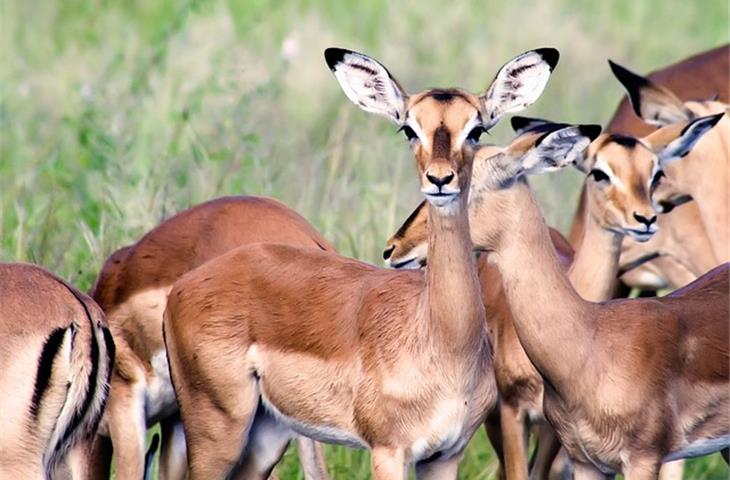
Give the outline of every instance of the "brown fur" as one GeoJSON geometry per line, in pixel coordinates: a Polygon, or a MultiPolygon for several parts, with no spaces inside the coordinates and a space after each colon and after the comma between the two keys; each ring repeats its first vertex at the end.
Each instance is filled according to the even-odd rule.
{"type": "Polygon", "coordinates": [[[3,419],[3,433],[0,437],[0,478],[50,478],[65,460],[72,460],[71,465],[75,478],[83,474],[83,464],[72,461],[82,456],[96,429],[104,407],[114,350],[101,309],[88,297],[48,271],[33,264],[0,264],[0,338],[0,409],[3,419]],[[61,342],[50,348],[54,335],[61,342]],[[43,393],[37,398],[38,406],[32,406],[37,393],[43,393]],[[42,368],[45,353],[46,369],[42,368]]]}
{"type": "Polygon", "coordinates": [[[594,465],[624,473],[627,479],[656,477],[662,457],[705,435],[714,436],[730,429],[728,389],[728,264],[703,277],[689,287],[692,297],[679,295],[657,300],[620,300],[596,304],[586,302],[573,290],[556,257],[539,209],[526,185],[517,182],[511,188],[492,192],[482,205],[491,217],[491,222],[473,226],[472,233],[476,244],[494,252],[490,257],[499,268],[519,339],[530,359],[546,380],[544,411],[571,456],[584,471],[594,465]],[[706,342],[712,345],[714,354],[705,358],[683,354],[706,342]],[[700,415],[705,419],[701,424],[687,420],[700,415]]]}
{"type": "MultiPolygon", "coordinates": [[[[185,273],[213,258],[241,245],[272,240],[314,249],[332,250],[331,246],[303,217],[276,200],[250,196],[234,196],[216,199],[184,211],[163,222],[134,244],[118,250],[107,260],[92,289],[92,295],[106,311],[118,348],[108,410],[102,425],[103,434],[111,436],[112,446],[100,438],[93,465],[90,469],[92,476],[108,476],[111,446],[115,449],[117,478],[140,479],[144,468],[144,436],[140,429],[159,420],[163,422],[163,433],[179,434],[175,428],[177,404],[166,405],[161,413],[149,412],[147,418],[137,420],[137,412],[144,408],[137,392],[146,391],[157,381],[168,382],[155,373],[152,363],[153,356],[164,349],[162,334],[162,313],[165,307],[167,294],[173,283],[185,273]]],[[[161,478],[178,478],[184,474],[184,452],[175,452],[174,444],[182,439],[162,435],[161,463],[161,478]]],[[[318,466],[308,465],[309,469],[320,470],[316,478],[326,478],[320,447],[306,447],[319,457],[318,466]]]]}

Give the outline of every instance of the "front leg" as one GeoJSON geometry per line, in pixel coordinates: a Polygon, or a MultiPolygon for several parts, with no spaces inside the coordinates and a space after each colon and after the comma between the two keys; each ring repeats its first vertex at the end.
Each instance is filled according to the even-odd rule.
{"type": "Polygon", "coordinates": [[[506,478],[512,480],[528,480],[528,473],[527,437],[528,433],[523,418],[518,406],[509,405],[504,401],[500,403],[500,416],[504,453],[506,478]]]}
{"type": "Polygon", "coordinates": [[[419,463],[416,467],[416,478],[419,480],[456,480],[458,476],[458,470],[459,462],[462,457],[461,453],[448,459],[439,461],[438,460],[424,463],[419,463]]]}
{"type": "Polygon", "coordinates": [[[408,463],[403,449],[399,448],[373,447],[371,454],[371,462],[372,480],[406,480],[408,477],[408,463]]]}

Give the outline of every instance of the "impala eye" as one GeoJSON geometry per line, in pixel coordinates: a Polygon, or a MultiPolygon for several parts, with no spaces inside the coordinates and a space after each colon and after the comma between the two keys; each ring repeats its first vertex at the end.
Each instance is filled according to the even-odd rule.
{"type": "Polygon", "coordinates": [[[609,181],[609,177],[606,173],[599,169],[592,169],[589,174],[589,176],[593,176],[593,177],[596,182],[609,181]]]}
{"type": "Polygon", "coordinates": [[[407,125],[403,125],[398,129],[399,133],[401,130],[406,136],[409,142],[413,142],[413,141],[418,139],[418,137],[414,130],[409,126],[407,125]]]}
{"type": "Polygon", "coordinates": [[[466,139],[474,143],[478,143],[482,134],[486,131],[485,130],[482,126],[478,126],[473,128],[467,136],[466,139]]]}
{"type": "Polygon", "coordinates": [[[654,176],[651,183],[651,189],[652,191],[657,188],[663,177],[665,177],[665,174],[663,170],[658,170],[654,176]]]}

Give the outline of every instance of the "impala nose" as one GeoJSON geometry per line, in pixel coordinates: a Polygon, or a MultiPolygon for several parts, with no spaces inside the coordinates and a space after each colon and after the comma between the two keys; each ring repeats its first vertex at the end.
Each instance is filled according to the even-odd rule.
{"type": "Polygon", "coordinates": [[[444,176],[440,177],[427,173],[426,176],[429,181],[430,182],[440,189],[445,185],[449,184],[453,180],[454,176],[454,172],[452,172],[444,176]]]}
{"type": "Polygon", "coordinates": [[[388,247],[383,251],[383,258],[384,260],[388,260],[391,256],[395,249],[395,245],[392,245],[388,247]]]}
{"type": "Polygon", "coordinates": [[[639,222],[644,224],[645,225],[648,230],[657,219],[657,216],[655,215],[650,218],[648,218],[639,214],[635,212],[633,215],[635,219],[639,222]]]}

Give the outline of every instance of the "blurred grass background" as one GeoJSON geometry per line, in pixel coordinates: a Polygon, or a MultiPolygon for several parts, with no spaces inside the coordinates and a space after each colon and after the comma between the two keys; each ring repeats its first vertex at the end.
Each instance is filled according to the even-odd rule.
{"type": "MultiPolygon", "coordinates": [[[[40,263],[87,290],[105,258],[118,247],[134,241],[161,220],[186,207],[226,194],[259,194],[279,198],[308,218],[342,253],[379,264],[385,239],[420,200],[409,148],[388,122],[361,112],[347,100],[323,62],[322,50],[333,45],[364,51],[384,62],[410,92],[433,86],[460,86],[475,92],[484,90],[500,65],[523,50],[543,46],[557,46],[563,57],[543,97],[524,114],[564,121],[606,124],[623,93],[606,66],[607,57],[644,73],[728,41],[728,3],[724,0],[696,2],[665,0],[595,2],[562,0],[521,2],[406,0],[401,2],[341,0],[264,1],[82,0],[44,1],[0,0],[0,259],[40,263]]],[[[569,172],[533,179],[550,223],[566,231],[572,215],[580,179],[577,173],[569,172]]],[[[482,431],[469,447],[460,472],[462,478],[493,478],[496,464],[482,431]]],[[[367,454],[329,447],[329,467],[336,478],[368,478],[367,454]]],[[[685,478],[726,479],[729,471],[718,455],[691,462],[685,478]]],[[[282,479],[301,478],[291,449],[278,472],[282,479]]],[[[512,138],[506,121],[486,141],[502,144],[512,138]]]]}

